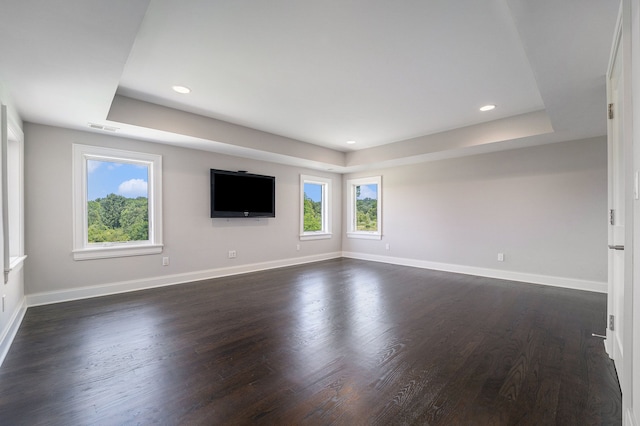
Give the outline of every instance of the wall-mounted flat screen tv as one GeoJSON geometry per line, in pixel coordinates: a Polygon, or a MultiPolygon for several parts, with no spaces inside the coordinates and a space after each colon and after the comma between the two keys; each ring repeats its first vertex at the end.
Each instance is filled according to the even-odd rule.
{"type": "Polygon", "coordinates": [[[245,217],[275,217],[275,177],[247,173],[240,171],[236,172],[223,170],[210,169],[211,199],[211,218],[245,217]]]}

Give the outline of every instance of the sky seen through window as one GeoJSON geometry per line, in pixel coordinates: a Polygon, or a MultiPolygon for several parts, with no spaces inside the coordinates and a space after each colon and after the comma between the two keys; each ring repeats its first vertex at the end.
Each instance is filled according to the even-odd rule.
{"type": "Polygon", "coordinates": [[[88,200],[91,201],[105,197],[111,193],[129,198],[148,197],[148,165],[91,160],[87,160],[87,191],[88,200]]]}

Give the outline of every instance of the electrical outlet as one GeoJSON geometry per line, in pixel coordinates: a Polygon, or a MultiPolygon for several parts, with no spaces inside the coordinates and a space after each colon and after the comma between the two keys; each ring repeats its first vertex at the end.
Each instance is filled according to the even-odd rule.
{"type": "Polygon", "coordinates": [[[386,243],[385,248],[386,250],[390,250],[390,244],[388,243],[386,243]]]}
{"type": "Polygon", "coordinates": [[[229,250],[228,253],[228,258],[231,259],[235,258],[237,257],[237,253],[236,250],[229,250]]]}
{"type": "Polygon", "coordinates": [[[504,260],[504,253],[498,253],[497,258],[498,261],[503,262],[504,260]]]}
{"type": "Polygon", "coordinates": [[[297,244],[296,246],[296,250],[299,251],[301,246],[299,245],[301,244],[297,244]]]}
{"type": "Polygon", "coordinates": [[[169,264],[169,257],[163,257],[162,260],[162,265],[164,266],[168,266],[169,264]]]}

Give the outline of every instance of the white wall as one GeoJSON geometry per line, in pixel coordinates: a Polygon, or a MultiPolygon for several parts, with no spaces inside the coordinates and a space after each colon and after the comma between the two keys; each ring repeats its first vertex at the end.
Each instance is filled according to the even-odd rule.
{"type": "Polygon", "coordinates": [[[26,289],[31,304],[44,303],[93,295],[189,280],[252,269],[252,265],[275,266],[339,255],[341,248],[341,176],[264,162],[87,132],[83,132],[27,123],[25,127],[26,190],[26,247],[29,257],[25,269],[26,289]],[[73,142],[163,155],[163,214],[164,252],[158,255],[76,261],[72,260],[72,184],[71,149],[73,142]],[[209,172],[211,168],[246,171],[276,176],[276,219],[209,219],[209,172]],[[333,239],[299,242],[299,174],[310,174],[331,178],[333,182],[333,239]],[[170,265],[163,268],[161,260],[164,255],[170,257],[170,265]],[[237,250],[237,259],[228,259],[228,250],[237,250]]]}
{"type": "Polygon", "coordinates": [[[606,137],[601,137],[421,164],[346,175],[344,181],[350,178],[381,175],[383,192],[383,239],[379,241],[347,239],[343,237],[343,251],[353,256],[492,276],[602,291],[606,291],[607,271],[607,153],[606,137]],[[505,253],[505,262],[497,262],[497,252],[505,253]]]}

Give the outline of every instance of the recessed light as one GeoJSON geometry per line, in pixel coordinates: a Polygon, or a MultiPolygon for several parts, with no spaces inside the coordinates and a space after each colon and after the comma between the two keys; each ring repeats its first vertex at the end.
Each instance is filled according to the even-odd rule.
{"type": "Polygon", "coordinates": [[[352,145],[356,143],[356,141],[352,140],[350,140],[346,142],[347,144],[352,145]]]}
{"type": "Polygon", "coordinates": [[[484,112],[492,110],[496,108],[496,105],[490,104],[488,105],[486,105],[480,108],[480,111],[484,112]]]}
{"type": "Polygon", "coordinates": [[[187,94],[191,92],[191,89],[185,86],[177,85],[172,86],[172,88],[175,92],[182,94],[187,94]]]}

